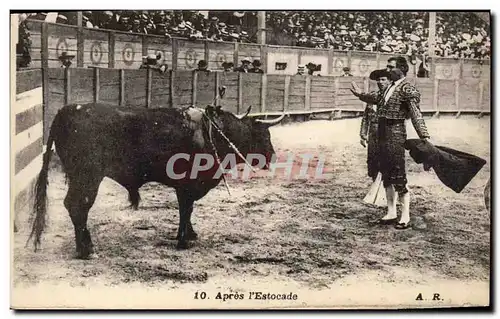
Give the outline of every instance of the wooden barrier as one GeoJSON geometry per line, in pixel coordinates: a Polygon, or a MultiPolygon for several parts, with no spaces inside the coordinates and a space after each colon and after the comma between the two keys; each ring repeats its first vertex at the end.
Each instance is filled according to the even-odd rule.
{"type": "MultiPolygon", "coordinates": [[[[161,36],[130,33],[118,31],[86,28],[60,24],[48,23],[36,20],[29,20],[28,25],[30,31],[32,43],[31,49],[32,67],[37,68],[42,67],[44,63],[49,67],[61,67],[57,57],[64,51],[76,56],[72,67],[86,67],[91,66],[121,69],[138,69],[142,62],[142,56],[153,53],[161,55],[161,62],[167,64],[170,70],[190,70],[195,69],[199,60],[206,60],[210,70],[222,70],[222,62],[231,62],[238,66],[242,58],[247,57],[261,60],[262,65],[267,74],[296,75],[298,65],[311,62],[321,66],[320,75],[341,75],[343,67],[350,67],[353,76],[366,77],[374,69],[384,67],[392,54],[360,51],[339,51],[328,49],[315,49],[299,47],[289,47],[229,42],[215,42],[203,40],[192,41],[179,38],[168,39],[161,36]]],[[[443,80],[472,80],[477,79],[488,80],[490,75],[490,62],[470,59],[436,58],[433,62],[431,77],[443,80]]],[[[408,77],[415,77],[418,65],[410,68],[408,77]]]]}
{"type": "MultiPolygon", "coordinates": [[[[366,92],[376,89],[376,83],[365,77],[348,77],[293,75],[252,74],[230,72],[172,71],[162,74],[156,71],[143,69],[138,70],[98,68],[49,68],[47,74],[47,107],[45,111],[45,136],[47,136],[50,125],[58,109],[67,103],[84,103],[99,101],[119,105],[154,108],[196,106],[203,107],[214,102],[219,87],[226,86],[226,94],[221,104],[225,110],[238,114],[244,113],[248,106],[252,106],[252,115],[269,115],[287,113],[330,112],[337,110],[355,112],[363,112],[365,105],[350,92],[351,81],[355,81],[366,92]]],[[[454,113],[465,112],[488,113],[488,87],[480,80],[473,81],[412,78],[422,94],[420,106],[424,113],[454,113]]]]}
{"type": "Polygon", "coordinates": [[[42,165],[43,138],[43,100],[42,77],[42,71],[39,69],[17,72],[16,77],[16,89],[15,100],[12,104],[11,109],[13,119],[12,123],[13,129],[11,139],[11,152],[13,159],[13,179],[11,183],[14,212],[14,217],[29,208],[28,204],[31,203],[32,195],[35,179],[42,165]]]}

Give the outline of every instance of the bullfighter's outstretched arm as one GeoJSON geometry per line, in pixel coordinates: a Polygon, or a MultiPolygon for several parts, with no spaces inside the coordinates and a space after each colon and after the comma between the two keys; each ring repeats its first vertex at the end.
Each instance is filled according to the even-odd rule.
{"type": "Polygon", "coordinates": [[[371,104],[378,104],[380,96],[378,91],[371,91],[373,92],[365,93],[359,93],[355,94],[360,100],[366,103],[371,104]]]}
{"type": "Polygon", "coordinates": [[[369,104],[378,104],[378,103],[380,96],[378,91],[374,91],[367,93],[363,93],[357,84],[353,81],[352,83],[351,81],[351,87],[350,89],[352,93],[362,101],[369,104]]]}

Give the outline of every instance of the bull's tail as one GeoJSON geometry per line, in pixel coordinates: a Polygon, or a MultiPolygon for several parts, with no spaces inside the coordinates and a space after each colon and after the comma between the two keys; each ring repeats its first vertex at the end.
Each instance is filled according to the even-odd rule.
{"type": "Polygon", "coordinates": [[[59,114],[57,114],[50,129],[46,150],[43,156],[43,162],[41,170],[37,178],[34,191],[34,201],[32,215],[30,219],[32,226],[31,232],[26,244],[34,237],[34,246],[36,252],[41,242],[41,237],[46,225],[47,201],[47,189],[49,165],[52,153],[52,148],[54,141],[54,136],[56,132],[59,114]]]}

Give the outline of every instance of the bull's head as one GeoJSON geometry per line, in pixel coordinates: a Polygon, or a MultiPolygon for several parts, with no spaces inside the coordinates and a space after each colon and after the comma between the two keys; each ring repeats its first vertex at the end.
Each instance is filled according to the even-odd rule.
{"type": "MultiPolygon", "coordinates": [[[[219,107],[207,106],[206,111],[223,133],[246,159],[248,154],[253,154],[257,157],[264,157],[265,159],[262,168],[268,168],[275,156],[275,151],[271,141],[270,127],[280,123],[284,116],[283,115],[276,119],[272,120],[259,120],[248,116],[252,107],[250,106],[245,114],[241,116],[237,116],[232,113],[223,110],[219,107]]],[[[218,133],[214,132],[214,137],[216,141],[218,151],[221,152],[220,156],[231,154],[235,155],[238,163],[244,162],[235,151],[231,148],[226,140],[222,137],[218,133]]],[[[257,162],[254,161],[250,164],[256,165],[257,162]]]]}

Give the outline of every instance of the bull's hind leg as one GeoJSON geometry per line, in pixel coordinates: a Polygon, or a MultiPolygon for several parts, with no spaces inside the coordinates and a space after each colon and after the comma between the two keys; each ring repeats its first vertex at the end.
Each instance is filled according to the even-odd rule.
{"type": "Polygon", "coordinates": [[[140,199],[140,195],[138,189],[134,188],[127,188],[128,192],[128,198],[131,205],[129,206],[135,210],[138,210],[138,206],[141,198],[140,199]]]}
{"type": "Polygon", "coordinates": [[[90,233],[87,227],[87,222],[89,210],[93,205],[98,192],[99,185],[102,179],[103,178],[94,178],[91,180],[84,181],[77,178],[70,179],[68,192],[63,203],[68,211],[74,226],[77,258],[84,259],[88,258],[93,252],[93,246],[90,233]]]}

